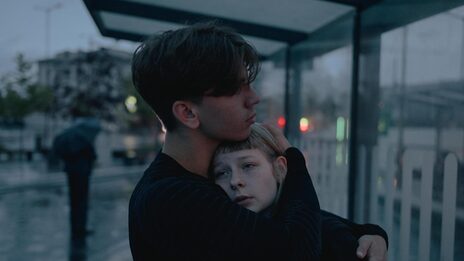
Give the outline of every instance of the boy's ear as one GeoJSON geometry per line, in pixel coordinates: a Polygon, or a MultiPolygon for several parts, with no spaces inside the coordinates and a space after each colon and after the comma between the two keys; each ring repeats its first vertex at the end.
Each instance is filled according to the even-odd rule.
{"type": "Polygon", "coordinates": [[[175,118],[182,124],[189,128],[194,129],[198,128],[200,124],[199,118],[198,115],[195,110],[192,102],[186,101],[175,101],[172,106],[172,111],[175,118]]]}
{"type": "Polygon", "coordinates": [[[276,172],[276,177],[278,180],[278,182],[282,182],[284,180],[287,173],[287,161],[285,157],[283,156],[279,156],[275,159],[274,164],[274,168],[276,172]]]}

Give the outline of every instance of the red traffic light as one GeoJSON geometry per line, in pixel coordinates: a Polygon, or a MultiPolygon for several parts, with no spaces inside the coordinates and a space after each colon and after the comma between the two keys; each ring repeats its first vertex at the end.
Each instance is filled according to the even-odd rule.
{"type": "Polygon", "coordinates": [[[280,116],[277,121],[277,123],[280,128],[284,128],[285,127],[286,121],[284,117],[282,116],[280,116]]]}

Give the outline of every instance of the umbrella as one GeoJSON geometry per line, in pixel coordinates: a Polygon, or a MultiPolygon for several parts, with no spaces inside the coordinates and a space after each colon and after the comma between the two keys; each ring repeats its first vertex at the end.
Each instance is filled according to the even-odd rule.
{"type": "Polygon", "coordinates": [[[72,125],[56,136],[53,142],[53,150],[56,155],[64,159],[69,158],[74,158],[80,155],[84,151],[89,149],[93,152],[93,146],[97,135],[101,129],[100,123],[97,119],[93,118],[80,118],[72,125]]]}

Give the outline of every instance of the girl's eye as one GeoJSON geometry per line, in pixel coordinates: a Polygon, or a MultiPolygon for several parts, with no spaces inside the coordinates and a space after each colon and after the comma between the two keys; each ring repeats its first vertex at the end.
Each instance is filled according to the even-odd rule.
{"type": "Polygon", "coordinates": [[[229,172],[225,170],[221,170],[219,171],[215,171],[214,174],[215,179],[216,179],[226,176],[226,174],[229,172]]]}
{"type": "Polygon", "coordinates": [[[245,163],[245,165],[244,163],[242,167],[244,170],[248,170],[253,168],[257,165],[253,163],[245,163]]]}

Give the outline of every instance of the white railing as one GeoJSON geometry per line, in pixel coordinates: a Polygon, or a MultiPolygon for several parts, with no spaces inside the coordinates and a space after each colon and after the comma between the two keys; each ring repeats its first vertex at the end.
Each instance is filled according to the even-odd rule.
{"type": "MultiPolygon", "coordinates": [[[[383,148],[375,147],[370,150],[363,147],[358,147],[358,170],[356,184],[355,210],[356,221],[363,223],[369,222],[381,225],[387,232],[390,239],[389,260],[412,260],[427,261],[431,260],[450,261],[454,260],[456,220],[464,221],[464,208],[457,208],[458,164],[458,157],[453,153],[448,153],[444,159],[443,164],[436,164],[437,156],[435,150],[430,147],[406,147],[399,159],[397,147],[391,147],[386,151],[379,151],[388,148],[382,145],[383,148]],[[434,174],[436,182],[443,183],[442,191],[434,191],[434,174]],[[441,226],[432,220],[432,216],[441,218],[441,226]],[[438,193],[443,196],[434,199],[433,195],[438,193]],[[366,165],[371,169],[366,171],[366,165]],[[398,174],[401,167],[401,176],[398,174]]],[[[348,179],[348,165],[346,160],[348,147],[347,143],[330,140],[316,139],[301,145],[307,159],[308,167],[314,183],[320,202],[321,208],[346,217],[347,213],[348,179]]]]}
{"type": "MultiPolygon", "coordinates": [[[[406,150],[403,156],[403,167],[401,200],[402,204],[401,211],[400,234],[400,256],[401,260],[409,260],[410,252],[410,240],[409,236],[411,227],[411,214],[412,206],[411,201],[414,196],[412,192],[412,182],[413,172],[416,168],[421,170],[420,201],[419,209],[420,213],[419,236],[419,260],[430,260],[429,253],[431,237],[431,226],[432,208],[433,202],[432,198],[433,180],[433,173],[436,156],[433,151],[406,150]]],[[[449,261],[454,260],[454,238],[456,214],[456,202],[458,161],[455,155],[450,153],[445,157],[443,168],[443,198],[441,206],[441,214],[442,218],[441,231],[441,256],[440,260],[449,261]]]]}
{"type": "Polygon", "coordinates": [[[384,227],[391,239],[398,239],[400,244],[391,244],[390,252],[394,252],[390,256],[390,260],[418,260],[422,261],[437,260],[431,256],[431,247],[435,252],[439,250],[440,256],[439,260],[448,261],[454,260],[455,233],[456,219],[464,221],[464,210],[456,207],[458,179],[458,160],[455,154],[449,152],[444,159],[444,163],[438,169],[436,162],[437,157],[435,151],[424,149],[412,149],[404,150],[401,159],[401,186],[399,184],[395,159],[396,151],[389,149],[387,169],[382,171],[374,164],[372,170],[373,176],[384,180],[380,182],[374,180],[371,192],[371,197],[376,203],[379,198],[384,200],[383,207],[377,204],[370,208],[369,220],[373,222],[377,221],[378,207],[382,208],[384,227]],[[434,169],[438,173],[443,173],[443,191],[438,191],[442,196],[442,200],[433,200],[434,169]],[[432,244],[434,232],[437,228],[432,227],[432,214],[441,216],[440,244],[432,244]],[[394,224],[395,214],[394,206],[395,202],[400,204],[399,224],[394,224]],[[418,227],[418,235],[413,237],[411,235],[412,227],[418,227]],[[412,210],[418,210],[419,218],[412,219],[412,210]],[[417,247],[413,253],[412,243],[417,247]],[[384,173],[384,176],[378,175],[379,171],[384,173]],[[391,249],[396,247],[399,249],[391,249]]]}
{"type": "Polygon", "coordinates": [[[303,146],[303,152],[306,156],[308,168],[314,184],[319,200],[322,209],[326,210],[344,217],[348,216],[347,215],[348,171],[347,157],[348,147],[347,142],[338,142],[334,140],[318,139],[309,142],[303,146]]]}

